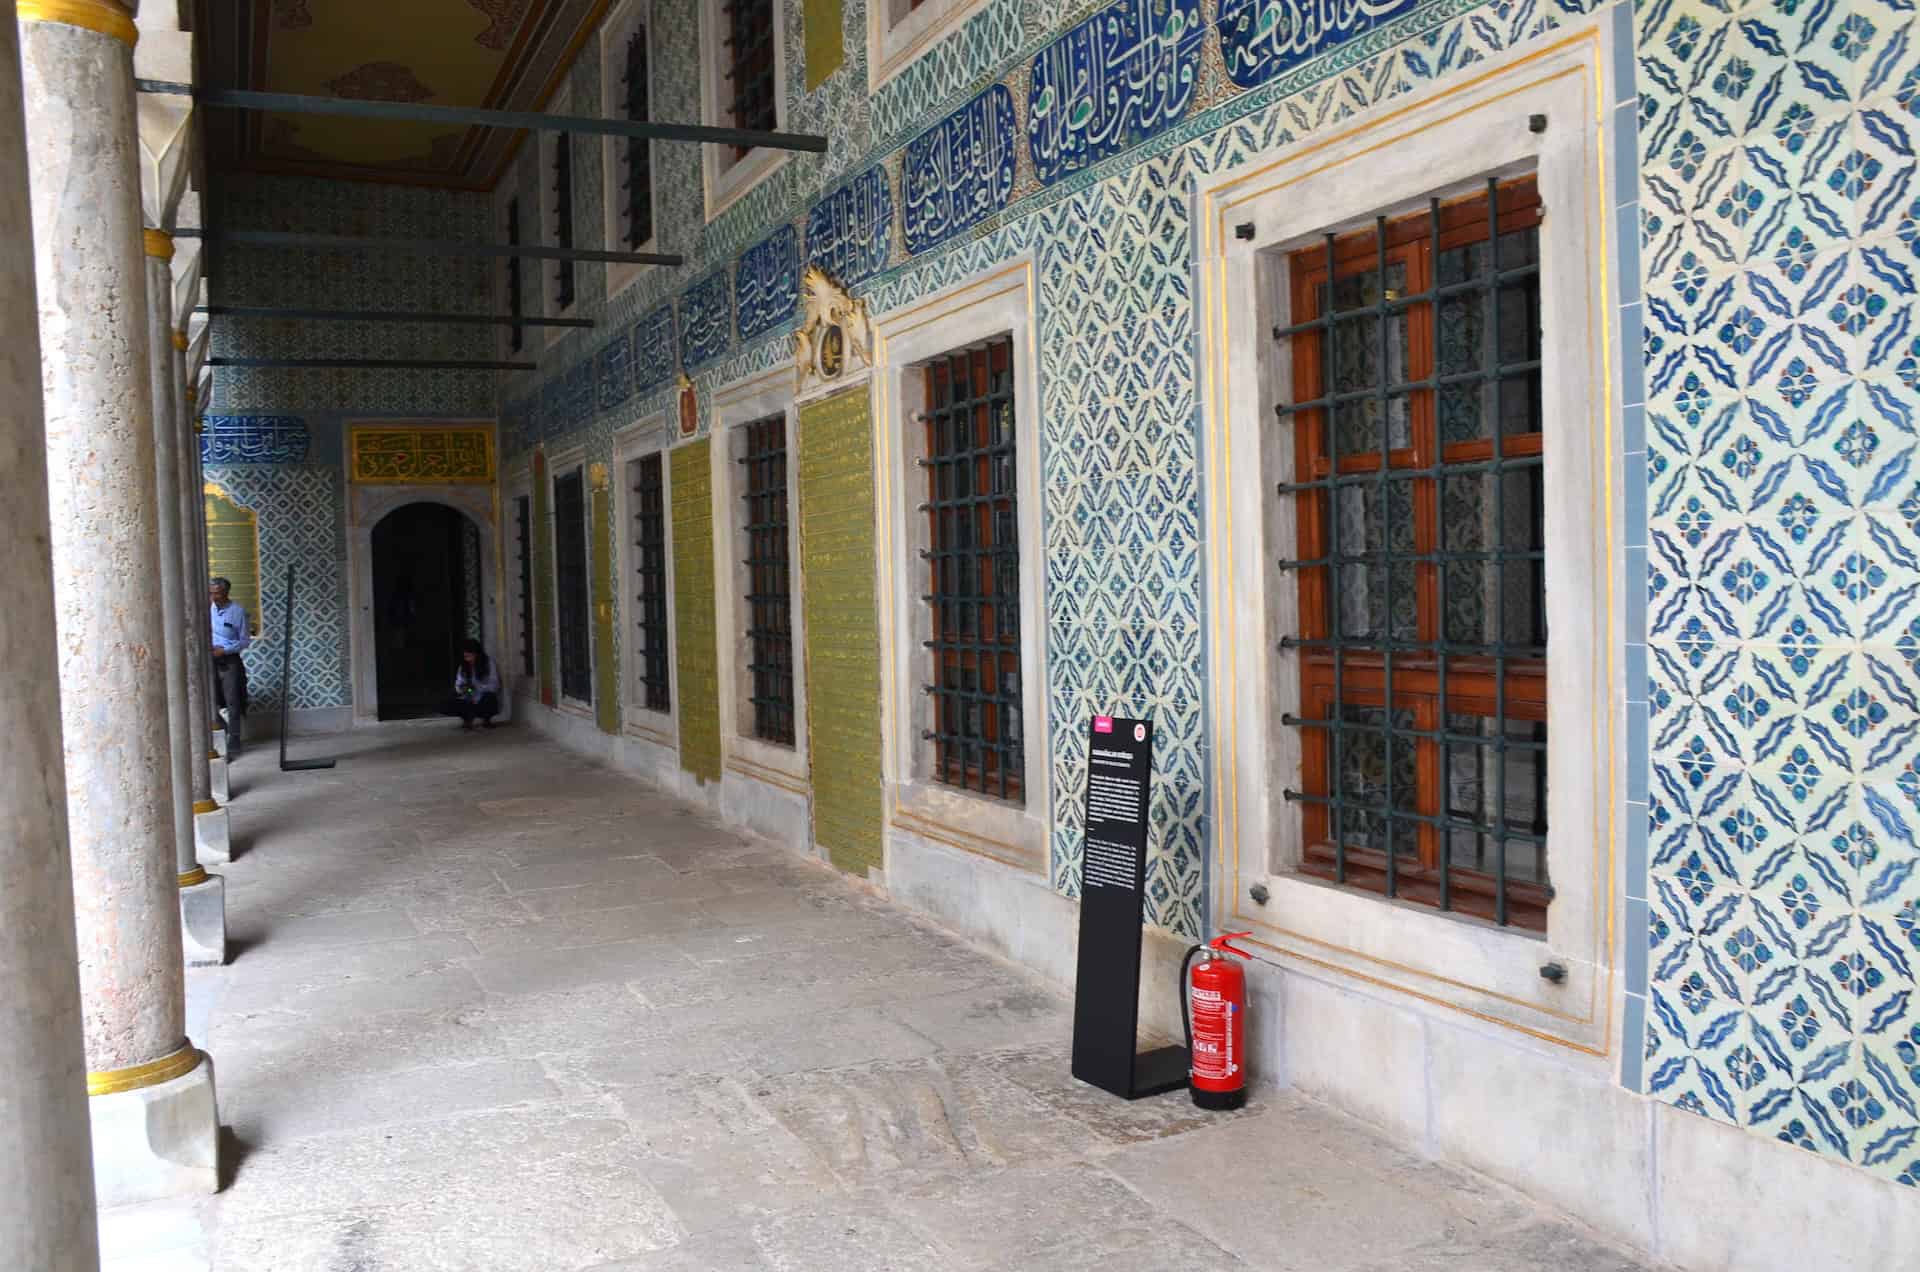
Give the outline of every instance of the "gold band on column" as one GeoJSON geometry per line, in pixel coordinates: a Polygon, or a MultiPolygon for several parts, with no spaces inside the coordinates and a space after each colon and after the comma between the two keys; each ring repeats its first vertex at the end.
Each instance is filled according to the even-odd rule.
{"type": "Polygon", "coordinates": [[[217,751],[210,750],[208,753],[208,758],[210,762],[221,758],[217,751]]]}
{"type": "Polygon", "coordinates": [[[186,400],[190,406],[196,402],[197,395],[197,391],[195,387],[190,385],[186,387],[185,392],[186,400]]]}
{"type": "Polygon", "coordinates": [[[207,881],[210,877],[203,867],[196,865],[192,870],[178,873],[178,886],[183,889],[201,884],[207,881]]]}
{"type": "Polygon", "coordinates": [[[122,7],[107,0],[18,0],[17,17],[20,22],[48,22],[79,27],[108,35],[132,47],[137,43],[138,33],[134,21],[122,7]]]}
{"type": "Polygon", "coordinates": [[[201,1061],[201,1053],[187,1040],[183,1040],[181,1047],[173,1053],[154,1061],[122,1069],[87,1072],[88,1096],[102,1096],[140,1089],[170,1081],[191,1072],[201,1061]]]}
{"type": "Polygon", "coordinates": [[[179,352],[186,352],[189,347],[189,341],[185,332],[176,328],[172,333],[172,343],[175,350],[179,352]]]}
{"type": "MultiPolygon", "coordinates": [[[[221,806],[218,802],[212,799],[194,801],[192,811],[195,816],[199,815],[218,812],[221,806]]],[[[210,758],[217,758],[210,754],[210,758]]]]}
{"type": "Polygon", "coordinates": [[[143,232],[144,251],[147,256],[170,262],[174,254],[173,238],[168,232],[147,227],[143,232]]]}

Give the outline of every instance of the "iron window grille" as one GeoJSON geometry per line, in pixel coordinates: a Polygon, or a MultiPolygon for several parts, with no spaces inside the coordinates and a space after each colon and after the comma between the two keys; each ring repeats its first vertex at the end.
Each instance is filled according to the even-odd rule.
{"type": "Polygon", "coordinates": [[[795,688],[793,674],[791,619],[792,608],[788,545],[788,481],[784,415],[775,415],[743,426],[744,452],[739,461],[744,470],[745,533],[748,553],[743,563],[747,567],[748,665],[754,737],[787,746],[794,743],[795,688]]]}
{"type": "MultiPolygon", "coordinates": [[[[521,257],[509,256],[506,263],[509,309],[511,315],[517,319],[523,314],[524,308],[521,257]]],[[[521,242],[520,205],[517,196],[508,202],[506,232],[508,245],[518,246],[521,242]]],[[[523,349],[525,328],[517,322],[510,327],[510,350],[517,353],[523,349]]]]}
{"type": "MultiPolygon", "coordinates": [[[[730,94],[729,112],[736,128],[772,132],[776,127],[773,0],[727,0],[722,7],[727,19],[728,34],[725,40],[730,94]]],[[[753,147],[741,145],[733,147],[736,160],[745,156],[753,147]]]]}
{"type": "Polygon", "coordinates": [[[583,472],[578,468],[554,478],[555,553],[558,606],[558,645],[562,696],[586,703],[592,700],[585,492],[583,472]]]}
{"type": "Polygon", "coordinates": [[[1022,687],[1014,384],[1011,338],[1001,337],[980,345],[953,351],[926,365],[925,431],[928,498],[921,508],[928,518],[928,579],[930,682],[932,728],[922,734],[931,744],[934,780],[1013,801],[1023,800],[1022,687]]]}
{"type": "Polygon", "coordinates": [[[1304,732],[1301,788],[1285,794],[1303,807],[1303,873],[1504,924],[1542,931],[1552,892],[1547,866],[1546,655],[1538,190],[1526,177],[1456,200],[1431,199],[1426,211],[1325,240],[1289,256],[1292,323],[1273,332],[1291,358],[1293,399],[1275,407],[1282,426],[1292,424],[1296,478],[1277,489],[1298,520],[1298,557],[1278,564],[1298,579],[1301,631],[1280,643],[1300,661],[1302,712],[1283,719],[1304,732]]]}
{"type": "MultiPolygon", "coordinates": [[[[630,137],[625,142],[625,174],[621,185],[626,194],[626,242],[630,248],[637,251],[654,237],[654,221],[651,160],[651,141],[630,137]]],[[[633,122],[650,122],[648,29],[642,24],[628,39],[623,79],[626,117],[633,122]]]]}
{"type": "Polygon", "coordinates": [[[638,497],[634,519],[638,557],[639,607],[638,628],[642,698],[646,709],[663,713],[670,710],[667,622],[667,577],[664,478],[662,456],[657,452],[633,462],[630,467],[636,481],[632,488],[638,497]]]}
{"type": "MultiPolygon", "coordinates": [[[[571,249],[574,245],[573,215],[572,136],[568,132],[556,133],[553,165],[556,227],[556,244],[563,249],[571,249]]],[[[571,307],[575,298],[575,262],[571,260],[556,261],[556,308],[563,311],[571,307]]]]}
{"type": "Polygon", "coordinates": [[[535,673],[534,631],[532,581],[531,496],[518,496],[515,500],[519,629],[518,633],[519,659],[522,675],[530,679],[535,673]]]}

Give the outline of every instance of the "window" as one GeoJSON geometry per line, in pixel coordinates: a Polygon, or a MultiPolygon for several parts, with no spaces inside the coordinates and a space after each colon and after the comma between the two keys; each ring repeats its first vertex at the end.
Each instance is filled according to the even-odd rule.
{"type": "Polygon", "coordinates": [[[872,90],[876,90],[941,41],[943,37],[985,7],[985,0],[870,0],[868,7],[868,57],[872,90]]]}
{"type": "MultiPolygon", "coordinates": [[[[701,67],[702,122],[712,126],[755,131],[780,131],[785,125],[784,6],[769,0],[702,0],[699,7],[701,67]]],[[[706,216],[710,221],[787,160],[791,153],[777,148],[738,145],[702,146],[702,174],[706,216]]]]}
{"type": "MultiPolygon", "coordinates": [[[[643,139],[607,136],[601,139],[604,196],[601,201],[603,241],[610,249],[632,252],[654,251],[657,231],[653,142],[643,139]]],[[[649,0],[621,0],[601,27],[601,96],[608,114],[634,122],[651,122],[654,116],[651,71],[654,58],[649,0]]],[[[648,267],[612,261],[604,267],[609,299],[643,276],[648,267]]]]}
{"type": "MultiPolygon", "coordinates": [[[[514,254],[506,259],[508,303],[511,316],[517,319],[524,314],[524,302],[522,272],[522,258],[514,254]]],[[[518,247],[522,242],[519,198],[509,199],[506,212],[506,239],[509,246],[518,247]]],[[[510,326],[509,346],[511,352],[517,353],[523,350],[525,327],[516,322],[510,326]]]]}
{"type": "MultiPolygon", "coordinates": [[[[728,113],[733,127],[745,130],[770,131],[777,129],[774,65],[774,0],[725,0],[721,6],[727,20],[726,49],[728,113]]],[[[734,147],[736,158],[743,158],[753,147],[742,145],[734,147]]]]}
{"type": "MultiPolygon", "coordinates": [[[[652,146],[650,141],[631,138],[624,140],[625,158],[621,187],[624,197],[624,241],[630,250],[638,251],[653,239],[652,146]]],[[[622,81],[625,117],[632,122],[650,122],[648,31],[642,24],[628,37],[622,81]]]]}
{"type": "Polygon", "coordinates": [[[792,597],[788,550],[788,490],[784,415],[775,415],[742,426],[744,450],[738,462],[742,465],[746,559],[747,664],[753,737],[790,747],[794,742],[795,689],[792,650],[792,597]]]}
{"type": "Polygon", "coordinates": [[[1012,341],[1002,336],[984,344],[950,352],[925,366],[925,416],[931,681],[925,688],[933,703],[931,775],[939,782],[1015,801],[1022,799],[1024,762],[1021,726],[1020,577],[1012,341]]]}
{"type": "Polygon", "coordinates": [[[535,675],[535,663],[532,570],[532,516],[530,495],[520,495],[515,498],[515,524],[517,563],[516,584],[516,600],[518,652],[521,674],[529,679],[535,675]]]}
{"type": "Polygon", "coordinates": [[[638,610],[635,621],[637,641],[638,700],[647,710],[664,713],[671,710],[669,675],[667,542],[666,531],[664,465],[662,453],[657,452],[627,463],[628,482],[635,497],[633,523],[638,610]]]}
{"type": "Polygon", "coordinates": [[[1358,230],[1289,254],[1291,322],[1276,333],[1291,364],[1292,400],[1277,405],[1278,427],[1291,432],[1296,476],[1277,491],[1297,520],[1297,557],[1279,563],[1298,580],[1299,631],[1281,642],[1299,653],[1301,711],[1284,722],[1302,730],[1300,788],[1286,791],[1303,818],[1301,871],[1390,896],[1542,931],[1550,892],[1547,856],[1546,641],[1539,195],[1530,176],[1358,230]]]}
{"type": "MultiPolygon", "coordinates": [[[[572,166],[573,138],[569,132],[553,133],[552,162],[555,243],[559,248],[570,250],[574,245],[573,220],[573,177],[572,166]]],[[[575,282],[576,262],[570,259],[555,261],[554,294],[556,311],[563,312],[571,307],[575,298],[575,282]]]]}
{"type": "Polygon", "coordinates": [[[560,685],[562,696],[583,703],[592,702],[592,678],[590,645],[585,485],[583,470],[577,466],[554,478],[555,559],[560,685]]]}

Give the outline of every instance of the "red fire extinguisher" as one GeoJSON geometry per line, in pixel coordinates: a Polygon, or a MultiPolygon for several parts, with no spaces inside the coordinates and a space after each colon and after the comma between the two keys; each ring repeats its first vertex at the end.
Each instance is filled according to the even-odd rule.
{"type": "Polygon", "coordinates": [[[1246,984],[1243,969],[1225,955],[1251,960],[1251,954],[1228,944],[1234,938],[1251,936],[1251,931],[1226,933],[1205,944],[1191,946],[1183,960],[1181,975],[1187,1041],[1190,1060],[1190,1089],[1195,1106],[1210,1110],[1232,1110],[1244,1105],[1246,1098],[1244,1027],[1246,984]]]}

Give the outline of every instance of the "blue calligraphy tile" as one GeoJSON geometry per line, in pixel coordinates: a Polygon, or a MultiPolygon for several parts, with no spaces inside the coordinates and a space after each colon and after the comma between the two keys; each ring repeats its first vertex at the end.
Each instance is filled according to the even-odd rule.
{"type": "Polygon", "coordinates": [[[1328,51],[1412,10],[1421,0],[1318,0],[1310,5],[1285,0],[1220,0],[1217,21],[1227,72],[1234,83],[1244,88],[1256,87],[1297,64],[1328,51]]]}
{"type": "Polygon", "coordinates": [[[791,317],[797,304],[799,267],[797,233],[789,223],[741,255],[735,275],[735,296],[741,339],[748,340],[772,330],[791,317]]]}
{"type": "Polygon", "coordinates": [[[691,286],[680,303],[681,346],[685,365],[690,370],[726,353],[731,341],[732,327],[731,294],[726,270],[722,268],[691,286]]]}
{"type": "Polygon", "coordinates": [[[586,423],[594,412],[594,367],[591,359],[584,359],[567,372],[563,380],[563,391],[558,423],[560,431],[570,431],[586,423]]]}
{"type": "Polygon", "coordinates": [[[1031,62],[1027,133],[1037,177],[1046,185],[1149,138],[1184,117],[1196,91],[1203,31],[1196,0],[1117,0],[1044,48],[1031,62]]]}
{"type": "Polygon", "coordinates": [[[808,262],[818,266],[843,287],[850,287],[878,273],[886,264],[890,248],[893,205],[886,170],[877,166],[857,176],[820,200],[809,212],[806,227],[808,262]]]}
{"type": "Polygon", "coordinates": [[[906,247],[911,254],[926,251],[1005,208],[1012,190],[1015,173],[1015,120],[1012,96],[1005,86],[995,84],[906,146],[904,196],[906,247]]]}
{"type": "Polygon", "coordinates": [[[307,456],[310,436],[303,418],[288,416],[238,416],[210,415],[205,418],[201,441],[202,461],[208,465],[247,464],[286,464],[303,462],[307,456]]]}
{"type": "Polygon", "coordinates": [[[598,404],[601,411],[612,410],[631,397],[634,391],[631,351],[626,333],[622,332],[595,356],[598,404]]]}
{"type": "Polygon", "coordinates": [[[637,392],[645,393],[659,388],[670,382],[677,366],[676,341],[673,306],[670,302],[659,306],[642,317],[631,329],[633,374],[637,392]]]}

